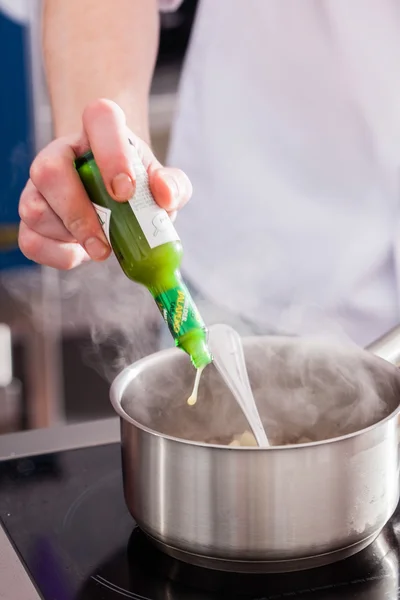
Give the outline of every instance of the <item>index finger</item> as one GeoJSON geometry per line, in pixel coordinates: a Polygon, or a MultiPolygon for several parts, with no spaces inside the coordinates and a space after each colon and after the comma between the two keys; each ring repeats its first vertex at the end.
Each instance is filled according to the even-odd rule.
{"type": "Polygon", "coordinates": [[[58,139],[49,144],[45,149],[41,151],[32,164],[30,174],[33,183],[62,222],[66,228],[78,242],[82,245],[93,260],[102,260],[110,254],[110,248],[100,224],[94,208],[87,195],[74,166],[75,154],[72,146],[64,139],[58,139]]]}
{"type": "Polygon", "coordinates": [[[130,161],[130,153],[126,121],[124,113],[118,105],[111,100],[99,99],[87,106],[83,114],[83,127],[108,192],[114,200],[125,201],[134,195],[135,185],[135,173],[130,161]]]}

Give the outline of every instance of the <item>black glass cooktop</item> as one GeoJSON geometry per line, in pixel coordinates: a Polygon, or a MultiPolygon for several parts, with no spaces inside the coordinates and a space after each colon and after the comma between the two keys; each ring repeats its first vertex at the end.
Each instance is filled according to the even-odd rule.
{"type": "Polygon", "coordinates": [[[126,598],[141,600],[199,600],[214,599],[273,600],[295,599],[306,600],[391,600],[399,598],[399,561],[400,509],[374,544],[357,556],[331,566],[295,574],[275,575],[250,575],[226,574],[187,565],[165,556],[153,547],[136,526],[125,505],[123,497],[119,445],[110,445],[0,463],[0,516],[4,527],[44,600],[115,600],[126,598]]]}

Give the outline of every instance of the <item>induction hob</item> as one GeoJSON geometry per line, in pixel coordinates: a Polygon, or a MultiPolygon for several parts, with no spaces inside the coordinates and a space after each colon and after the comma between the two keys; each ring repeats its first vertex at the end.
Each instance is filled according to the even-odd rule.
{"type": "Polygon", "coordinates": [[[400,508],[376,541],[367,549],[354,557],[327,567],[293,574],[267,575],[227,574],[190,566],[168,557],[156,550],[136,526],[125,505],[123,497],[119,444],[104,445],[0,462],[0,516],[2,525],[43,600],[115,600],[126,598],[141,600],[205,600],[210,599],[277,600],[285,599],[316,600],[392,600],[399,597],[399,558],[400,508]]]}

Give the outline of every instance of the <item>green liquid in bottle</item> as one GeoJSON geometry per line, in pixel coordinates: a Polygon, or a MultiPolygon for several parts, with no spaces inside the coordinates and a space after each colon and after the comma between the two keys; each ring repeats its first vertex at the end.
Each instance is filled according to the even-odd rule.
{"type": "Polygon", "coordinates": [[[151,293],[178,347],[187,352],[196,368],[203,368],[213,360],[207,345],[207,331],[203,321],[181,277],[180,269],[183,253],[182,245],[175,229],[167,213],[157,205],[149,189],[147,173],[139,157],[135,148],[131,146],[132,160],[136,176],[136,190],[134,196],[126,203],[115,202],[108,193],[91,151],[78,158],[75,162],[75,166],[87,193],[95,208],[104,231],[124,273],[130,279],[145,286],[151,293]]]}

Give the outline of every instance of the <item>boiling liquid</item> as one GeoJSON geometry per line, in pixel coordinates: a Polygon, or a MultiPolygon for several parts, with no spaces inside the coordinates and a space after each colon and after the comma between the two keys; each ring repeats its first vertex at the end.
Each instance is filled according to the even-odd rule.
{"type": "Polygon", "coordinates": [[[242,434],[236,435],[233,439],[229,444],[229,446],[234,447],[255,447],[259,446],[253,434],[249,431],[246,431],[242,434]]]}

